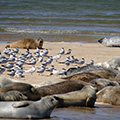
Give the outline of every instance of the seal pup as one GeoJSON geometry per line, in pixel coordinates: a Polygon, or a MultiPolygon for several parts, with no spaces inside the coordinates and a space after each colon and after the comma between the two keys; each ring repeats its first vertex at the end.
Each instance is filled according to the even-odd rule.
{"type": "Polygon", "coordinates": [[[58,99],[60,100],[60,104],[59,102],[60,106],[58,107],[62,107],[77,106],[81,106],[90,107],[94,107],[94,106],[96,99],[96,88],[90,85],[85,85],[87,86],[84,86],[81,90],[67,93],[63,94],[57,94],[52,96],[58,97],[58,99]]]}
{"type": "Polygon", "coordinates": [[[105,37],[99,40],[98,41],[98,42],[107,47],[120,47],[120,37],[105,37]]]}
{"type": "Polygon", "coordinates": [[[108,103],[114,105],[120,105],[120,86],[108,86],[106,87],[101,90],[97,92],[97,100],[95,101],[100,102],[108,103]]]}
{"type": "Polygon", "coordinates": [[[25,119],[30,118],[28,119],[37,118],[35,119],[40,118],[38,119],[50,118],[50,116],[55,107],[59,104],[58,99],[57,101],[56,97],[50,96],[46,96],[48,97],[44,97],[40,100],[35,102],[31,101],[27,101],[15,102],[16,101],[12,102],[0,102],[0,117],[5,118],[19,118],[23,119],[23,118],[25,119]]]}
{"type": "Polygon", "coordinates": [[[36,88],[39,93],[41,97],[49,95],[58,94],[60,94],[65,93],[73,91],[80,90],[86,85],[89,85],[91,83],[87,83],[79,80],[80,81],[77,80],[71,81],[67,80],[69,81],[64,81],[57,83],[51,84],[49,85],[36,88]]]}
{"type": "Polygon", "coordinates": [[[9,91],[14,91],[12,90],[19,91],[20,92],[28,98],[28,100],[34,100],[35,101],[41,99],[40,95],[36,89],[31,85],[26,83],[22,83],[17,82],[13,83],[12,83],[5,86],[1,88],[0,89],[0,93],[5,93],[9,91]]]}
{"type": "Polygon", "coordinates": [[[15,41],[12,43],[6,46],[6,47],[15,48],[17,47],[25,49],[36,49],[37,47],[42,48],[43,44],[43,39],[39,37],[39,38],[35,40],[31,38],[26,38],[15,41]]]}

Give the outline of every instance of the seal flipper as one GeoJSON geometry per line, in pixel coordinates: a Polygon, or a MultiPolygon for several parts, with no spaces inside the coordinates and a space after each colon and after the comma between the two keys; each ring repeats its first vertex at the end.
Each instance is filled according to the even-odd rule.
{"type": "Polygon", "coordinates": [[[20,102],[14,103],[11,105],[15,108],[26,107],[33,103],[32,101],[22,101],[20,102]]]}

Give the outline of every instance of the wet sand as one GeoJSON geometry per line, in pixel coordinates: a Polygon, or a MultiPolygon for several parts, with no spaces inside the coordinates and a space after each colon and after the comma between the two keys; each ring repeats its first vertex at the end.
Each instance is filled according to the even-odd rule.
{"type": "MultiPolygon", "coordinates": [[[[55,108],[52,113],[50,118],[46,119],[37,119],[38,120],[119,120],[120,118],[120,113],[119,115],[120,110],[120,106],[114,106],[106,104],[100,103],[96,103],[94,108],[82,107],[77,107],[61,108],[55,108]]],[[[3,118],[0,120],[25,120],[23,119],[3,119],[3,118]]],[[[36,120],[36,119],[32,119],[35,120],[36,120]]]]}
{"type": "MultiPolygon", "coordinates": [[[[79,43],[61,42],[49,42],[45,41],[43,47],[45,48],[42,50],[48,49],[49,51],[48,55],[52,55],[53,56],[58,54],[62,47],[64,47],[66,52],[70,47],[72,49],[72,53],[68,56],[72,56],[73,55],[79,59],[81,59],[83,56],[85,59],[85,63],[84,65],[93,59],[95,63],[95,64],[99,62],[104,62],[112,57],[116,56],[120,56],[119,51],[120,48],[106,47],[98,43],[79,43]]],[[[120,107],[116,106],[106,105],[98,104],[96,103],[94,108],[73,107],[67,108],[57,108],[52,112],[51,116],[51,120],[81,120],[79,119],[88,120],[99,120],[104,119],[108,120],[119,119],[120,117],[119,115],[120,107]]],[[[16,76],[12,77],[7,76],[7,71],[0,75],[2,76],[9,77],[9,78],[19,80],[27,83],[34,84],[40,84],[44,82],[49,82],[47,83],[54,82],[61,77],[64,77],[61,75],[62,76],[51,75],[51,77],[47,71],[40,75],[36,72],[32,74],[28,73],[24,73],[24,77],[22,78],[17,78],[16,76]]],[[[53,64],[57,70],[61,70],[63,67],[67,69],[71,67],[76,67],[76,65],[74,64],[69,65],[71,66],[67,66],[60,64],[57,63],[59,62],[53,61],[52,65],[53,64]]],[[[5,43],[0,43],[0,50],[2,53],[4,49],[7,44],[5,43]]],[[[23,69],[26,70],[32,67],[32,65],[25,65],[24,64],[23,69]]],[[[25,49],[20,49],[18,56],[26,51],[25,49]]],[[[66,58],[67,56],[63,54],[59,60],[60,61],[66,58]]],[[[35,66],[40,66],[41,64],[42,63],[37,62],[35,66]]],[[[30,52],[34,53],[34,50],[30,50],[30,52]]]]}

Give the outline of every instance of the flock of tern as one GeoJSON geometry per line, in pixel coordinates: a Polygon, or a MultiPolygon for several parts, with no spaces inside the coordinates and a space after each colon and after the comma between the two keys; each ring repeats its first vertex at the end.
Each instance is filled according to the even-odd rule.
{"type": "MultiPolygon", "coordinates": [[[[41,74],[45,72],[43,71],[49,71],[50,73],[50,75],[64,75],[66,71],[66,69],[64,68],[60,71],[58,71],[55,67],[53,63],[53,61],[55,61],[59,64],[64,64],[65,66],[65,67],[70,65],[71,64],[76,64],[80,66],[84,64],[85,63],[85,59],[84,58],[80,59],[80,60],[73,56],[70,56],[72,51],[71,49],[68,49],[66,53],[64,48],[63,48],[59,51],[57,55],[53,56],[50,56],[49,53],[48,49],[42,50],[41,50],[38,48],[37,47],[32,54],[29,50],[28,48],[25,52],[25,53],[20,54],[19,52],[19,48],[17,47],[14,49],[10,49],[6,48],[2,51],[0,51],[0,63],[1,65],[0,70],[0,74],[3,74],[7,69],[7,74],[10,76],[14,76],[16,75],[18,77],[23,77],[24,72],[25,73],[29,73],[32,74],[37,71],[38,74],[41,74]],[[27,70],[24,69],[23,65],[27,65],[31,66],[31,68],[27,70]],[[63,56],[63,55],[67,57],[61,61],[58,60],[63,56]],[[36,63],[39,62],[39,66],[36,66],[36,63]],[[49,64],[49,68],[48,66],[49,64]]],[[[94,64],[94,61],[92,60],[86,65],[89,65],[94,64]]]]}

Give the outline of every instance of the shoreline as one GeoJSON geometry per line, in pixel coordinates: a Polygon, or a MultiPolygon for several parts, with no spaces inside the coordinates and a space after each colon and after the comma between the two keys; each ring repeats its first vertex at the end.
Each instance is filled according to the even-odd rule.
{"type": "MultiPolygon", "coordinates": [[[[58,54],[63,46],[66,52],[70,47],[72,49],[72,53],[68,56],[70,56],[74,55],[76,58],[81,59],[83,56],[85,59],[85,63],[84,65],[90,61],[92,59],[94,60],[95,64],[99,62],[104,62],[112,57],[117,56],[119,56],[119,50],[120,48],[116,47],[106,47],[98,43],[75,43],[57,42],[49,42],[45,41],[43,45],[43,50],[48,49],[49,51],[49,53],[48,54],[53,56],[58,54]]],[[[56,117],[62,119],[60,118],[72,119],[76,118],[76,120],[79,120],[80,116],[81,117],[86,120],[92,119],[90,120],[97,119],[109,119],[113,118],[118,119],[119,117],[119,113],[120,107],[104,103],[99,102],[95,102],[95,106],[94,108],[82,107],[77,107],[61,108],[57,108],[52,112],[51,117],[51,118],[55,118],[56,117]],[[71,115],[72,113],[72,117],[71,115]]],[[[12,77],[11,77],[7,75],[7,71],[0,75],[4,77],[5,77],[22,82],[28,83],[34,86],[39,86],[39,87],[43,85],[51,84],[55,83],[59,81],[61,77],[65,77],[62,75],[54,75],[50,76],[49,73],[50,72],[45,71],[44,73],[40,75],[36,72],[32,74],[28,73],[24,73],[24,77],[22,78],[17,78],[16,76],[12,77]]],[[[52,65],[54,65],[57,70],[61,70],[64,67],[66,70],[70,68],[71,67],[76,67],[75,64],[71,64],[70,66],[66,66],[61,64],[60,65],[55,61],[53,59],[52,65]]],[[[0,50],[2,54],[3,55],[4,55],[3,52],[4,49],[7,44],[5,43],[0,43],[0,50]]],[[[20,49],[18,54],[16,55],[19,56],[23,53],[25,53],[26,49],[20,49]]],[[[24,64],[23,69],[26,70],[32,67],[32,65],[25,65],[24,64]]],[[[63,54],[59,60],[60,61],[66,58],[67,56],[63,54]]],[[[33,55],[35,49],[30,49],[30,51],[33,55]]],[[[37,62],[35,66],[39,66],[42,64],[38,62],[37,62]]],[[[48,68],[50,66],[49,64],[48,68]]],[[[12,49],[14,48],[9,48],[12,49]]]]}
{"type": "Polygon", "coordinates": [[[4,43],[8,42],[12,42],[19,39],[28,38],[26,37],[35,39],[39,37],[44,38],[43,39],[44,41],[51,42],[70,42],[75,43],[73,42],[77,43],[75,42],[86,43],[97,43],[97,40],[101,39],[103,37],[97,36],[93,36],[89,35],[87,36],[79,34],[81,35],[67,35],[63,34],[59,35],[55,34],[57,35],[51,35],[47,34],[49,35],[42,34],[38,35],[34,36],[30,35],[32,36],[29,35],[19,34],[14,35],[10,34],[5,34],[7,35],[0,35],[0,42],[4,43]],[[37,37],[35,36],[39,36],[37,37]]]}
{"type": "MultiPolygon", "coordinates": [[[[99,62],[104,62],[111,58],[115,56],[119,56],[119,48],[117,47],[106,47],[102,45],[99,43],[78,43],[54,42],[50,42],[44,41],[43,48],[44,48],[43,51],[46,49],[50,50],[49,51],[48,55],[53,56],[57,55],[63,46],[66,52],[70,47],[72,50],[72,51],[70,55],[62,55],[60,59],[57,61],[61,61],[67,57],[72,56],[76,57],[78,59],[84,58],[85,60],[85,64],[82,65],[85,65],[92,60],[94,60],[94,64],[98,63],[99,62]]],[[[42,74],[40,75],[36,72],[31,75],[30,73],[24,73],[25,78],[17,78],[16,76],[12,77],[8,76],[6,71],[0,76],[5,76],[10,78],[19,80],[33,84],[38,84],[42,82],[58,79],[61,77],[64,77],[61,75],[51,75],[50,77],[50,73],[46,71],[42,74]]],[[[60,71],[64,68],[67,70],[68,69],[71,67],[76,67],[80,65],[72,64],[70,66],[66,66],[63,64],[58,64],[54,59],[52,63],[52,64],[48,65],[47,68],[51,65],[54,65],[56,69],[60,71]]],[[[0,43],[0,50],[2,54],[3,55],[4,55],[3,52],[4,49],[7,44],[5,43],[0,43]]],[[[23,69],[26,70],[30,69],[33,65],[25,65],[24,64],[23,69]]],[[[20,49],[18,54],[17,57],[21,55],[19,54],[25,53],[26,49],[20,49]]],[[[38,62],[34,65],[38,67],[42,64],[38,62]]],[[[30,49],[30,51],[33,55],[35,49],[30,49]]],[[[10,49],[12,49],[11,47],[10,49]]]]}

